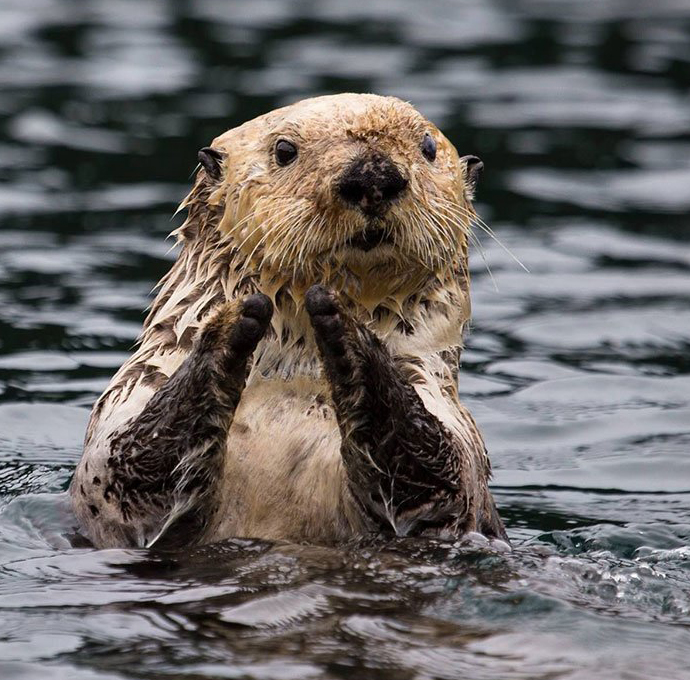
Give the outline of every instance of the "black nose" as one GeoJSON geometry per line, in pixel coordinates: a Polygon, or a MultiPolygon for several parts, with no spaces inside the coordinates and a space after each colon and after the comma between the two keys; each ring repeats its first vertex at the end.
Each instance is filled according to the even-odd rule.
{"type": "Polygon", "coordinates": [[[384,156],[377,155],[356,159],[343,173],[337,185],[339,194],[343,200],[352,205],[359,207],[366,215],[378,215],[384,213],[391,201],[401,195],[408,185],[408,180],[403,177],[393,162],[384,156]]]}

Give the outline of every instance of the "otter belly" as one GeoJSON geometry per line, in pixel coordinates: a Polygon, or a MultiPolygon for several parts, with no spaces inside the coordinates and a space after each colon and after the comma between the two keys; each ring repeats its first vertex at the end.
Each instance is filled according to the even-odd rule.
{"type": "Polygon", "coordinates": [[[248,382],[228,433],[220,505],[212,541],[234,536],[330,543],[347,538],[357,531],[360,522],[349,495],[340,452],[341,439],[334,413],[328,401],[326,386],[315,380],[299,378],[290,381],[258,379],[248,382]]]}

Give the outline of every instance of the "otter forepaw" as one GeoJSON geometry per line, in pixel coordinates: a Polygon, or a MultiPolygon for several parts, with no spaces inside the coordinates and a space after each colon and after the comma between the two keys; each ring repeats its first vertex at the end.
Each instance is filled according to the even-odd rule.
{"type": "Polygon", "coordinates": [[[233,327],[228,341],[230,349],[238,356],[246,356],[252,353],[265,334],[273,313],[273,305],[270,299],[265,294],[257,293],[244,298],[240,304],[239,316],[233,327]]]}
{"type": "Polygon", "coordinates": [[[347,333],[345,316],[341,309],[333,292],[320,285],[314,285],[307,291],[305,299],[306,307],[321,353],[327,356],[342,357],[346,352],[345,338],[347,333]]]}
{"type": "Polygon", "coordinates": [[[335,293],[324,286],[317,284],[310,287],[307,291],[305,297],[306,307],[310,316],[332,316],[339,312],[338,304],[336,298],[335,293]]]}
{"type": "Polygon", "coordinates": [[[257,293],[240,300],[235,300],[221,306],[202,331],[199,347],[201,355],[220,353],[224,357],[233,357],[233,361],[237,359],[244,360],[252,353],[266,332],[273,313],[273,305],[270,299],[265,295],[257,293]]]}

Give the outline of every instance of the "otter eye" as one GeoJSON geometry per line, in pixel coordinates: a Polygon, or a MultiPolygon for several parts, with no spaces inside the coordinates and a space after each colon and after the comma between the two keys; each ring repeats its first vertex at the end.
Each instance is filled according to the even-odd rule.
{"type": "Polygon", "coordinates": [[[429,133],[425,133],[421,146],[422,154],[431,162],[435,161],[437,150],[436,142],[429,133]]]}
{"type": "Polygon", "coordinates": [[[281,166],[286,166],[295,160],[297,156],[297,149],[294,144],[284,139],[281,139],[277,141],[275,148],[275,156],[277,164],[281,166]]]}

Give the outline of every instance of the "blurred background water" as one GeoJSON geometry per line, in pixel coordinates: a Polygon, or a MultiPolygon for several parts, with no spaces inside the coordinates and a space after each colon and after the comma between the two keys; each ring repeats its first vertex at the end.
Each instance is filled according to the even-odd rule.
{"type": "Polygon", "coordinates": [[[201,678],[426,680],[433,679],[690,679],[690,194],[690,2],[686,0],[169,0],[2,0],[0,18],[0,677],[11,679],[201,678]],[[486,436],[495,469],[494,491],[516,551],[505,555],[474,545],[409,541],[343,550],[237,541],[174,555],[81,547],[63,494],[80,451],[88,409],[133,346],[153,285],[170,265],[170,216],[188,188],[198,149],[228,127],[306,95],[343,91],[370,91],[407,98],[442,128],[463,154],[478,154],[487,164],[477,207],[500,239],[530,270],[529,275],[491,238],[472,254],[474,319],[459,385],[486,436]]]}

